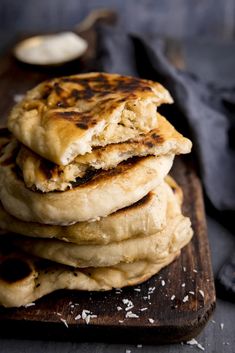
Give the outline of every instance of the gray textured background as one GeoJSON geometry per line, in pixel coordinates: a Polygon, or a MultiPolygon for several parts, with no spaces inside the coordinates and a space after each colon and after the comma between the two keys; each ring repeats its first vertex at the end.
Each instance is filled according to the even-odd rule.
{"type": "Polygon", "coordinates": [[[235,28],[235,4],[234,0],[22,0],[0,0],[0,21],[1,45],[6,42],[16,33],[28,31],[36,32],[50,30],[67,29],[71,28],[76,24],[94,8],[109,7],[118,11],[120,19],[120,26],[129,30],[134,30],[138,27],[139,31],[153,31],[164,34],[173,35],[177,37],[193,36],[225,39],[225,40],[234,38],[235,28]]]}
{"type": "MultiPolygon", "coordinates": [[[[180,37],[193,37],[225,40],[234,40],[235,30],[235,0],[229,0],[97,0],[0,0],[0,49],[4,50],[16,36],[26,32],[39,32],[52,31],[72,28],[77,23],[88,14],[91,9],[99,7],[107,7],[115,9],[119,12],[120,21],[119,26],[130,31],[148,31],[180,37]],[[140,17],[135,16],[135,12],[141,13],[140,17]],[[142,11],[135,11],[140,7],[142,11]]],[[[81,344],[66,342],[62,343],[56,342],[24,341],[8,340],[0,339],[0,353],[6,353],[25,352],[29,353],[48,352],[54,352],[109,353],[124,353],[128,350],[145,353],[162,352],[174,353],[179,352],[194,352],[199,351],[197,347],[183,346],[179,345],[158,347],[144,346],[140,349],[130,345],[90,344],[85,343],[81,344]]],[[[213,319],[215,322],[210,321],[202,333],[197,339],[205,347],[205,351],[218,353],[229,352],[234,353],[235,349],[235,308],[233,304],[218,299],[217,306],[213,319]],[[219,326],[224,322],[224,330],[219,326]]],[[[212,255],[213,267],[215,274],[234,246],[234,236],[214,220],[208,217],[208,226],[212,255]]],[[[198,67],[200,72],[200,63],[195,63],[198,67]]]]}

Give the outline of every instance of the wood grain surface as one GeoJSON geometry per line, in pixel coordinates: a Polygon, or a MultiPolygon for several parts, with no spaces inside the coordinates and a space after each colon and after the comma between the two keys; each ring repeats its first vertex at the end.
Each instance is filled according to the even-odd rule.
{"type": "MultiPolygon", "coordinates": [[[[34,338],[63,340],[101,341],[143,343],[167,343],[184,341],[196,336],[202,330],[215,306],[215,294],[206,227],[201,185],[190,158],[178,158],[174,165],[173,174],[183,189],[185,197],[183,212],[191,218],[194,231],[194,237],[190,244],[184,248],[180,257],[157,275],[142,285],[132,288],[126,288],[119,292],[113,291],[106,293],[95,293],[60,291],[38,300],[35,306],[17,309],[0,309],[1,336],[5,337],[34,338]],[[124,299],[132,300],[134,306],[132,310],[138,317],[134,318],[126,318],[124,299]],[[83,319],[75,320],[76,316],[81,314],[83,310],[88,310],[96,316],[87,325],[83,319]],[[184,302],[184,298],[188,296],[188,300],[184,302]],[[123,310],[118,310],[119,305],[123,310]],[[148,309],[142,311],[143,307],[148,309]],[[171,299],[174,294],[175,298],[171,299]]],[[[44,79],[54,76],[65,75],[82,71],[88,68],[87,61],[80,61],[63,68],[41,69],[20,64],[8,53],[0,63],[0,91],[5,92],[4,99],[0,101],[0,112],[2,125],[4,125],[9,111],[15,100],[28,89],[44,79]]]]}

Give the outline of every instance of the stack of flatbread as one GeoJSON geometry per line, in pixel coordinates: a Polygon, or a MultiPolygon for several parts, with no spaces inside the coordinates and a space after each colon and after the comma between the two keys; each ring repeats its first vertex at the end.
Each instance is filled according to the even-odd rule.
{"type": "Polygon", "coordinates": [[[1,235],[0,260],[0,304],[7,307],[24,305],[58,289],[101,291],[142,283],[174,260],[192,237],[191,222],[181,213],[182,190],[168,174],[176,154],[187,153],[191,151],[191,142],[180,134],[156,109],[163,103],[173,103],[168,91],[158,83],[146,80],[106,73],[90,73],[55,79],[44,82],[27,93],[23,100],[14,107],[8,118],[8,129],[0,130],[0,226],[6,233],[1,235]]]}

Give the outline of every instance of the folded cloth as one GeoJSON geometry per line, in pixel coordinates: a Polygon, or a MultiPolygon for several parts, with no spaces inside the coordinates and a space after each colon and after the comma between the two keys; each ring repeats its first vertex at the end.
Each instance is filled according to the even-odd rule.
{"type": "Polygon", "coordinates": [[[194,149],[197,155],[202,180],[206,194],[216,209],[222,211],[235,210],[235,184],[234,180],[235,170],[234,135],[234,126],[235,114],[233,114],[235,104],[231,89],[225,91],[202,82],[195,76],[173,67],[168,60],[165,54],[165,40],[153,35],[133,34],[129,35],[114,28],[100,26],[98,32],[98,64],[99,70],[137,76],[158,81],[164,85],[171,93],[176,103],[171,107],[167,107],[164,113],[168,116],[166,111],[170,110],[173,117],[173,123],[179,128],[189,127],[189,132],[194,143],[194,149]]]}

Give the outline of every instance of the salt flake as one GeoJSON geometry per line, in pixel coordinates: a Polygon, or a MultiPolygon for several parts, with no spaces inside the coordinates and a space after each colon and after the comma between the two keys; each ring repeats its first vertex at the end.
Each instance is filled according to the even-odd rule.
{"type": "Polygon", "coordinates": [[[37,305],[33,302],[32,302],[30,303],[29,303],[23,306],[26,308],[37,305]]]}
{"type": "Polygon", "coordinates": [[[135,314],[131,311],[128,311],[126,314],[126,318],[139,318],[139,316],[135,314]]]}
{"type": "Polygon", "coordinates": [[[205,349],[201,344],[196,341],[196,339],[192,338],[194,339],[190,339],[192,340],[186,342],[186,344],[190,345],[194,346],[192,345],[198,346],[196,347],[203,351],[205,351],[205,349]]]}
{"type": "Polygon", "coordinates": [[[199,290],[199,292],[204,299],[204,294],[203,290],[199,290]]]}
{"type": "Polygon", "coordinates": [[[183,299],[183,301],[184,303],[188,301],[189,299],[188,295],[186,295],[183,299]]]}
{"type": "Polygon", "coordinates": [[[66,320],[62,318],[60,318],[60,320],[63,324],[64,322],[64,324],[68,329],[68,324],[66,320]]]}

